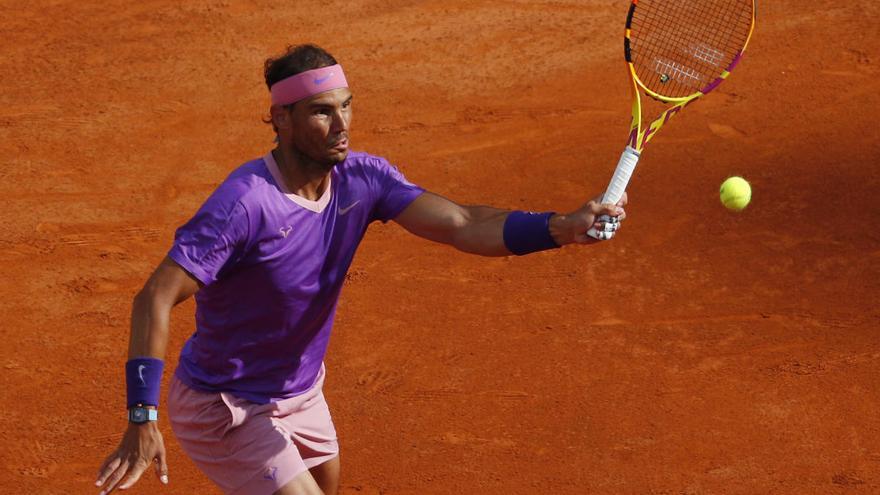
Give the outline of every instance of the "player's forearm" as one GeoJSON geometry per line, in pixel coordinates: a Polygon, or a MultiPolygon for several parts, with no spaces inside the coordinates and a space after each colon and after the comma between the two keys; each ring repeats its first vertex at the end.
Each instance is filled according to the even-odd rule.
{"type": "MultiPolygon", "coordinates": [[[[551,213],[536,214],[509,211],[491,207],[461,205],[433,193],[426,192],[405,209],[395,220],[410,232],[423,238],[450,245],[464,252],[485,256],[508,256],[512,254],[520,255],[556,247],[573,241],[572,229],[576,227],[571,221],[557,222],[551,213]]],[[[590,225],[581,230],[582,235],[590,225]]],[[[562,218],[575,217],[567,215],[562,218]]]]}
{"type": "Polygon", "coordinates": [[[456,230],[452,238],[452,246],[464,252],[485,256],[507,256],[511,254],[505,245],[503,237],[504,223],[509,211],[483,206],[465,206],[465,220],[460,228],[456,230]]]}

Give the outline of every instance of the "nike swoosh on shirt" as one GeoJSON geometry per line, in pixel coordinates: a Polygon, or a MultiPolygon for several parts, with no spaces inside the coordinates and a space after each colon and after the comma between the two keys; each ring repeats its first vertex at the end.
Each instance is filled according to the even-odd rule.
{"type": "Polygon", "coordinates": [[[342,208],[338,210],[339,215],[341,216],[345,215],[352,209],[360,203],[360,200],[357,200],[346,208],[342,208]]]}
{"type": "Polygon", "coordinates": [[[334,74],[335,73],[331,73],[326,76],[322,78],[315,78],[314,81],[315,85],[320,85],[322,84],[331,78],[334,74]]]}

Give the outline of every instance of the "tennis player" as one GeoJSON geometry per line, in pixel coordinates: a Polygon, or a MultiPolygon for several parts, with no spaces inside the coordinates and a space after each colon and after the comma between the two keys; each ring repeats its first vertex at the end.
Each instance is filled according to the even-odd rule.
{"type": "Polygon", "coordinates": [[[596,241],[585,233],[594,226],[610,240],[624,217],[625,199],[616,205],[600,205],[595,200],[569,214],[508,211],[482,206],[462,206],[412,184],[385,159],[349,149],[353,99],[341,66],[323,48],[302,44],[265,63],[265,80],[271,94],[271,123],[277,135],[277,147],[262,157],[239,166],[213,193],[190,220],[176,231],[174,245],[133,301],[132,325],[126,374],[129,423],[118,448],[101,465],[96,483],[102,494],[131,487],[153,462],[161,483],[169,483],[164,441],[156,422],[171,308],[194,294],[196,299],[196,329],[182,349],[166,403],[171,426],[182,448],[200,469],[227,494],[265,495],[337,494],[340,468],[338,440],[322,390],[325,375],[324,360],[339,294],[356,249],[370,222],[393,220],[416,235],[483,256],[522,255],[573,243],[588,244],[596,241]]]}

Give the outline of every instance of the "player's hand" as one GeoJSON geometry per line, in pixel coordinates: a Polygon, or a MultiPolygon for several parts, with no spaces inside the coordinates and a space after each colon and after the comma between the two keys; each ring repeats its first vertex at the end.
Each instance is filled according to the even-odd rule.
{"type": "Polygon", "coordinates": [[[591,244],[603,240],[608,240],[614,237],[626,215],[624,208],[628,201],[628,197],[625,192],[617,205],[601,204],[601,195],[590,201],[576,211],[562,215],[554,215],[550,220],[550,232],[557,244],[562,245],[573,243],[584,244],[591,244]],[[599,232],[601,239],[592,238],[587,233],[593,227],[599,232]]]}
{"type": "Polygon", "coordinates": [[[166,452],[162,435],[155,421],[142,424],[130,423],[118,448],[101,465],[95,485],[102,488],[100,495],[105,495],[116,489],[124,490],[136,483],[145,470],[155,461],[156,465],[156,474],[162,484],[168,484],[168,471],[166,461],[166,452]]]}

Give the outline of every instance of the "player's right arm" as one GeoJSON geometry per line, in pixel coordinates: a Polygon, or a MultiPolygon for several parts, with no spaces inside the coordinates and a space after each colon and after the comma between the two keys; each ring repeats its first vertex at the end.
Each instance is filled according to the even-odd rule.
{"type": "MultiPolygon", "coordinates": [[[[460,205],[437,194],[424,192],[393,220],[410,232],[426,239],[450,245],[462,251],[483,256],[508,256],[512,254],[526,254],[511,248],[510,238],[524,235],[529,236],[546,237],[553,247],[569,244],[590,244],[597,241],[586,234],[591,227],[606,230],[606,223],[614,221],[612,235],[621,220],[625,218],[624,206],[627,202],[627,195],[623,195],[617,205],[599,204],[599,197],[589,201],[579,209],[566,214],[546,214],[549,218],[538,221],[537,232],[512,228],[509,222],[511,215],[521,213],[485,206],[474,206],[460,205]],[[601,219],[604,214],[609,221],[601,219]]],[[[534,230],[533,220],[529,219],[529,227],[534,230]]]]}
{"type": "MultiPolygon", "coordinates": [[[[170,313],[174,306],[190,297],[200,289],[200,283],[170,258],[165,257],[133,301],[128,359],[147,358],[164,359],[167,345],[170,313]]],[[[101,494],[109,493],[116,488],[124,489],[133,485],[149,465],[155,461],[157,475],[162,483],[168,483],[165,444],[155,420],[139,424],[129,423],[118,448],[106,458],[99,470],[96,486],[102,487],[101,494]]]]}

